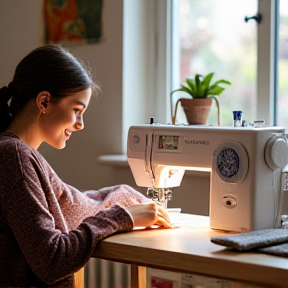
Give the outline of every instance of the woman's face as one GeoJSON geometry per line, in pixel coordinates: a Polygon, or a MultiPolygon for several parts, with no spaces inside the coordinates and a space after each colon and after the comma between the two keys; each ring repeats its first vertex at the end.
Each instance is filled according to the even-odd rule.
{"type": "Polygon", "coordinates": [[[41,115],[41,122],[43,141],[47,142],[50,145],[58,149],[62,149],[66,146],[66,142],[70,137],[73,132],[84,129],[83,115],[89,104],[92,92],[90,87],[87,90],[81,91],[71,95],[63,98],[55,104],[49,102],[48,107],[45,113],[41,115]]]}

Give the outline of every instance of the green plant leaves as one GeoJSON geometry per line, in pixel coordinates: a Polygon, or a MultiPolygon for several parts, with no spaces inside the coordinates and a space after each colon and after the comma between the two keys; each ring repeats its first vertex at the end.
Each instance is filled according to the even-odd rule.
{"type": "Polygon", "coordinates": [[[224,87],[220,86],[219,85],[219,84],[230,85],[232,84],[227,80],[223,79],[217,81],[211,85],[210,84],[211,81],[214,75],[214,72],[208,74],[204,77],[199,74],[194,75],[194,79],[190,78],[186,78],[186,82],[187,86],[183,84],[181,84],[181,88],[173,91],[172,90],[171,94],[177,91],[182,91],[187,93],[193,98],[215,98],[211,96],[213,96],[220,95],[225,89],[224,87]]]}
{"type": "Polygon", "coordinates": [[[206,97],[208,96],[209,86],[212,78],[214,74],[215,73],[210,73],[204,77],[202,84],[202,95],[206,95],[206,97]]]}
{"type": "Polygon", "coordinates": [[[193,96],[191,89],[190,89],[187,87],[181,84],[181,89],[179,90],[186,92],[192,96],[193,96]]]}
{"type": "Polygon", "coordinates": [[[201,79],[201,75],[197,74],[195,76],[195,81],[196,89],[195,93],[196,92],[194,96],[197,97],[196,95],[198,95],[201,91],[201,85],[202,83],[200,77],[201,79]]]}
{"type": "Polygon", "coordinates": [[[186,78],[186,84],[187,82],[189,89],[190,87],[190,92],[194,93],[190,95],[194,96],[192,95],[195,93],[196,89],[195,81],[194,80],[190,78],[186,78]]]}

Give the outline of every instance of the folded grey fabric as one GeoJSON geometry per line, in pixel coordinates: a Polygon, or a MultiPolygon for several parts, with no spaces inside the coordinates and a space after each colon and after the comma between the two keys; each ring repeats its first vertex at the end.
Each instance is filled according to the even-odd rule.
{"type": "MultiPolygon", "coordinates": [[[[211,242],[224,246],[236,249],[240,251],[244,251],[256,248],[260,248],[275,245],[284,243],[288,241],[288,229],[264,229],[266,230],[261,230],[248,232],[239,234],[235,234],[224,236],[216,236],[211,238],[211,242]]],[[[288,250],[288,245],[287,248],[288,250]]]]}
{"type": "Polygon", "coordinates": [[[274,255],[278,256],[287,257],[288,257],[288,243],[283,243],[285,244],[274,245],[276,246],[271,246],[263,248],[261,248],[257,249],[257,251],[262,253],[274,255]]]}

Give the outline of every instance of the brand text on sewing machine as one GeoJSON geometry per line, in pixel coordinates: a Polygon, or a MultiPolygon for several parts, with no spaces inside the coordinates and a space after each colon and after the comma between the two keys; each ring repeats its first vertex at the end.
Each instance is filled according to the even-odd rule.
{"type": "Polygon", "coordinates": [[[200,145],[209,145],[209,141],[203,140],[189,140],[185,139],[185,144],[200,145]]]}

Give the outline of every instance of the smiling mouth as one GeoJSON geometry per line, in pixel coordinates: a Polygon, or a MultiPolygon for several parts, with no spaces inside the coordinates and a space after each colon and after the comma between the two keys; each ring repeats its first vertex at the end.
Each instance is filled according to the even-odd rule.
{"type": "Polygon", "coordinates": [[[70,137],[72,133],[73,132],[71,132],[66,129],[65,130],[65,135],[68,137],[70,137]]]}

